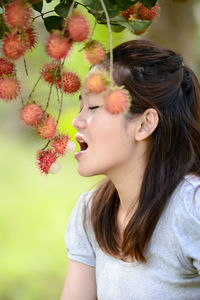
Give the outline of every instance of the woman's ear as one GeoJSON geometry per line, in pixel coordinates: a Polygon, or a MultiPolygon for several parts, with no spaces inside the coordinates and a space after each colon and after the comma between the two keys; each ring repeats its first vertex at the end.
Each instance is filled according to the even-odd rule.
{"type": "Polygon", "coordinates": [[[135,132],[135,139],[136,141],[140,141],[148,138],[153,132],[156,128],[158,124],[159,120],[158,114],[156,110],[152,108],[151,108],[149,109],[148,109],[139,117],[135,132]]]}

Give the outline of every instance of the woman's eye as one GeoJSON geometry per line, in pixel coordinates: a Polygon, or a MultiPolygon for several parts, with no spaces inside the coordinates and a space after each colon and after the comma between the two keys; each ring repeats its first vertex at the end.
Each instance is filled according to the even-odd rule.
{"type": "Polygon", "coordinates": [[[100,106],[96,106],[92,107],[89,107],[89,109],[92,109],[90,110],[98,108],[100,106]]]}
{"type": "MultiPolygon", "coordinates": [[[[88,107],[88,109],[92,110],[98,108],[100,106],[96,106],[92,107],[88,107]]],[[[79,113],[83,110],[81,109],[80,109],[79,113]]]]}

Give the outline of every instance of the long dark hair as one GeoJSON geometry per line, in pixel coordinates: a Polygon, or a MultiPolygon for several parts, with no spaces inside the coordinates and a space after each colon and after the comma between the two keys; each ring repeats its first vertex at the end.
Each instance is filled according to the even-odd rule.
{"type": "MultiPolygon", "coordinates": [[[[147,108],[154,108],[159,116],[159,122],[157,127],[150,137],[148,152],[148,160],[143,179],[137,208],[131,217],[125,229],[122,244],[119,244],[119,230],[116,219],[119,203],[119,196],[115,187],[109,178],[104,178],[94,190],[92,195],[91,216],[91,222],[97,242],[102,250],[113,256],[123,258],[130,256],[134,259],[146,263],[145,252],[146,248],[161,214],[171,194],[186,174],[194,174],[200,177],[200,87],[197,78],[191,69],[183,64],[182,56],[168,49],[163,48],[150,41],[142,40],[132,40],[121,44],[113,49],[114,79],[117,85],[124,85],[132,97],[130,111],[125,117],[130,120],[137,114],[142,114],[147,108]]],[[[103,64],[104,68],[109,68],[109,55],[103,64]]]]}

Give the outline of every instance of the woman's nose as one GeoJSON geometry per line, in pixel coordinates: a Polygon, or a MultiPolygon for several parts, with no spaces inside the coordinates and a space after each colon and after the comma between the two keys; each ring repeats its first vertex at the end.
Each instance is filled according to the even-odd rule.
{"type": "Polygon", "coordinates": [[[72,122],[72,126],[76,129],[83,128],[86,126],[86,121],[82,118],[81,118],[80,114],[74,118],[72,122]]]}

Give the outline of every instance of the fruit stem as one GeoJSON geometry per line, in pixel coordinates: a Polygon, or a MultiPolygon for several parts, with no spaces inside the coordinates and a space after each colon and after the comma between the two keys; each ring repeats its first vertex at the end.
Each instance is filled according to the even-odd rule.
{"type": "Polygon", "coordinates": [[[49,93],[47,103],[45,109],[45,113],[47,109],[48,108],[51,96],[53,84],[52,82],[50,86],[49,93]]]}
{"type": "Polygon", "coordinates": [[[22,94],[21,96],[22,105],[24,108],[25,104],[22,94]]]}
{"type": "MultiPolygon", "coordinates": [[[[72,13],[76,0],[73,0],[73,1],[69,9],[68,13],[66,17],[67,20],[69,17],[72,13]]],[[[66,21],[64,27],[63,25],[62,33],[64,33],[67,25],[66,21]]]]}
{"type": "Polygon", "coordinates": [[[28,77],[28,71],[26,61],[24,56],[23,55],[23,59],[25,71],[25,72],[28,77]]]}
{"type": "Polygon", "coordinates": [[[55,12],[55,10],[53,10],[43,13],[41,13],[37,16],[32,19],[33,21],[39,17],[42,17],[42,19],[44,15],[52,12],[55,12]]]}
{"type": "Polygon", "coordinates": [[[59,93],[57,84],[56,86],[57,98],[59,104],[60,104],[59,93]]]}
{"type": "Polygon", "coordinates": [[[44,150],[45,150],[51,141],[52,140],[49,140],[46,145],[41,149],[44,150]]]}
{"type": "Polygon", "coordinates": [[[72,13],[74,6],[74,5],[76,1],[74,0],[73,1],[71,5],[66,18],[68,18],[72,13]]]}
{"type": "Polygon", "coordinates": [[[93,27],[90,39],[90,43],[92,41],[92,37],[93,37],[97,22],[98,11],[99,7],[99,0],[97,0],[97,4],[96,11],[95,20],[94,27],[93,27]]]}
{"type": "Polygon", "coordinates": [[[62,86],[61,91],[61,98],[59,110],[58,117],[56,123],[56,129],[57,127],[60,117],[62,111],[63,99],[63,69],[64,61],[63,61],[62,65],[60,60],[60,62],[61,77],[62,86]]]}
{"type": "Polygon", "coordinates": [[[112,40],[112,32],[110,22],[109,16],[105,5],[103,0],[100,0],[102,7],[105,13],[107,25],[109,34],[110,50],[110,76],[111,86],[113,86],[113,75],[112,77],[113,69],[113,57],[112,40]]]}
{"type": "Polygon", "coordinates": [[[36,82],[31,92],[28,97],[28,99],[30,99],[37,85],[42,77],[42,73],[36,82]]]}
{"type": "Polygon", "coordinates": [[[92,40],[92,36],[93,38],[94,33],[97,23],[97,19],[95,17],[95,22],[93,27],[90,39],[90,43],[92,40]]]}

